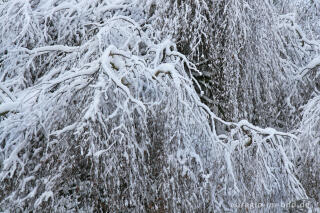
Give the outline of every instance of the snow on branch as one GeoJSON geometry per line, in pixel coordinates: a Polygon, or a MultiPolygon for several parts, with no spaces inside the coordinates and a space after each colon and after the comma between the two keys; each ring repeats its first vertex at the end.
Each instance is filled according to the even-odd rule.
{"type": "Polygon", "coordinates": [[[25,49],[26,52],[31,55],[32,54],[42,54],[53,51],[59,51],[68,53],[72,52],[79,51],[79,47],[71,47],[60,45],[54,45],[52,46],[46,46],[32,49],[32,50],[25,49]]]}
{"type": "Polygon", "coordinates": [[[16,99],[16,98],[5,86],[1,85],[0,86],[0,90],[5,94],[12,100],[10,101],[15,101],[16,99]]]}
{"type": "Polygon", "coordinates": [[[312,60],[304,67],[300,69],[298,78],[302,78],[308,74],[309,72],[310,71],[319,67],[320,65],[320,56],[318,56],[312,60]]]}
{"type": "Polygon", "coordinates": [[[10,102],[8,103],[4,103],[0,104],[0,116],[7,114],[9,112],[13,112],[17,111],[17,109],[19,105],[19,104],[14,102],[10,102]]]}
{"type": "Polygon", "coordinates": [[[301,42],[302,47],[304,46],[304,42],[305,43],[311,46],[315,46],[319,48],[320,46],[320,42],[318,41],[313,40],[309,40],[301,27],[297,24],[296,19],[296,14],[292,13],[288,13],[290,14],[280,15],[279,16],[280,20],[286,20],[290,23],[289,24],[285,24],[283,23],[278,26],[280,27],[284,27],[289,28],[295,31],[297,34],[301,42]]]}
{"type": "Polygon", "coordinates": [[[19,104],[16,102],[16,98],[5,86],[1,85],[0,86],[0,97],[3,99],[3,103],[0,102],[0,116],[6,115],[9,112],[16,112],[19,104]],[[9,99],[8,102],[6,97],[9,97],[10,101],[9,99]],[[7,96],[3,96],[2,94],[3,93],[7,96]]]}
{"type": "MultiPolygon", "coordinates": [[[[318,50],[319,50],[320,46],[320,41],[314,40],[310,40],[308,39],[306,34],[300,25],[297,23],[296,18],[297,14],[293,13],[288,13],[290,14],[281,15],[279,16],[281,23],[279,26],[280,28],[285,27],[283,28],[289,29],[293,31],[297,34],[298,38],[298,41],[301,42],[300,48],[304,50],[305,52],[305,44],[309,45],[312,49],[313,51],[318,50]]],[[[316,69],[320,64],[320,57],[316,56],[304,66],[300,68],[299,67],[297,71],[297,75],[296,79],[301,79],[307,75],[310,71],[316,69]]]]}

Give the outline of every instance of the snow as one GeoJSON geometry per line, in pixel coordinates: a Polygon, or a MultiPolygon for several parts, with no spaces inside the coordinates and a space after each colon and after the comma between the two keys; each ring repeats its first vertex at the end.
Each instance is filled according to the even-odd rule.
{"type": "Polygon", "coordinates": [[[53,192],[51,191],[47,191],[41,194],[41,195],[36,201],[34,205],[35,208],[38,208],[43,201],[48,201],[50,197],[52,200],[54,197],[53,192]]]}
{"type": "Polygon", "coordinates": [[[19,104],[16,102],[11,102],[7,103],[4,103],[0,104],[0,114],[1,114],[9,112],[14,112],[18,110],[19,104]]]}
{"type": "Polygon", "coordinates": [[[300,77],[304,77],[311,69],[313,69],[317,68],[320,64],[320,56],[319,56],[315,58],[306,65],[305,67],[301,69],[299,75],[300,73],[300,77]]]}
{"type": "Polygon", "coordinates": [[[0,6],[0,193],[5,192],[5,196],[0,202],[0,206],[13,212],[18,205],[26,211],[92,211],[99,208],[105,211],[125,211],[144,212],[147,205],[150,211],[157,211],[167,207],[164,211],[179,211],[202,212],[211,209],[218,212],[235,210],[229,208],[231,202],[275,202],[306,198],[309,182],[314,178],[319,164],[317,144],[319,140],[320,99],[317,94],[309,101],[314,85],[302,78],[306,76],[320,64],[319,43],[310,36],[306,26],[300,26],[299,13],[278,14],[273,3],[253,1],[249,2],[233,1],[218,6],[219,1],[208,2],[186,0],[181,6],[181,1],[158,1],[154,9],[152,1],[77,1],[73,0],[25,1],[12,0],[0,6]],[[309,100],[302,113],[298,108],[309,100]],[[280,128],[280,122],[285,126],[280,128]]]}
{"type": "Polygon", "coordinates": [[[3,93],[4,92],[11,100],[11,101],[15,101],[16,100],[15,96],[5,87],[6,86],[0,85],[0,91],[1,89],[3,93]]]}

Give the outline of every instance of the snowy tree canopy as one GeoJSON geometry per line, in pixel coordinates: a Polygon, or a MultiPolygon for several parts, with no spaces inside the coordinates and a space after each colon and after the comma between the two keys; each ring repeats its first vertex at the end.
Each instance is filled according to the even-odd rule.
{"type": "MultiPolygon", "coordinates": [[[[284,203],[312,199],[319,201],[318,179],[319,100],[316,77],[319,64],[318,26],[311,22],[317,18],[316,9],[308,10],[313,16],[310,20],[301,15],[308,6],[297,8],[304,1],[295,1],[284,11],[284,5],[276,1],[204,0],[183,2],[179,0],[165,1],[101,0],[39,0],[31,1],[11,0],[0,4],[0,211],[109,212],[200,212],[248,211],[244,205],[235,209],[234,205],[244,203],[284,203]],[[308,102],[302,112],[301,107],[308,102]]],[[[279,205],[274,211],[284,210],[279,205]]]]}
{"type": "Polygon", "coordinates": [[[227,1],[223,0],[211,1],[187,1],[183,2],[177,1],[158,1],[153,4],[158,8],[151,19],[154,26],[160,28],[164,38],[168,36],[168,31],[172,33],[171,37],[176,40],[180,47],[180,51],[184,53],[196,64],[203,75],[196,76],[205,93],[202,98],[218,115],[227,120],[237,120],[245,118],[258,125],[276,125],[284,128],[283,108],[286,85],[286,76],[289,72],[281,59],[281,54],[285,54],[279,33],[277,17],[269,1],[241,1],[237,0],[227,1]],[[262,114],[269,118],[263,120],[262,114]]]}

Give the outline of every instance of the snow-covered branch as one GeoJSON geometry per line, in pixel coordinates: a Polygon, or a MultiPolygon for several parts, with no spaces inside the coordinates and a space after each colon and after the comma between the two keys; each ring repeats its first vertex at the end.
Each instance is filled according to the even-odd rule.
{"type": "Polygon", "coordinates": [[[320,56],[318,56],[312,60],[304,67],[300,69],[298,78],[300,79],[307,75],[309,71],[314,70],[312,69],[317,69],[320,65],[320,56]]]}
{"type": "Polygon", "coordinates": [[[15,101],[16,99],[16,98],[5,86],[1,85],[0,86],[0,90],[5,94],[12,100],[10,101],[15,101]]]}
{"type": "Polygon", "coordinates": [[[4,103],[0,104],[0,116],[7,114],[9,112],[13,112],[17,111],[17,109],[19,105],[19,104],[14,102],[10,102],[8,103],[4,103]]]}

